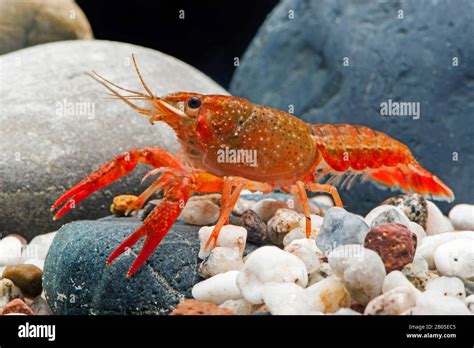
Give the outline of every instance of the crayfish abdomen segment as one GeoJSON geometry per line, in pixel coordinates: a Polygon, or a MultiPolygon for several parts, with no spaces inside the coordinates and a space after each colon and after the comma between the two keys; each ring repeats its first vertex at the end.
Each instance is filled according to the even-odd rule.
{"type": "Polygon", "coordinates": [[[335,171],[344,172],[352,169],[356,171],[368,168],[374,169],[384,166],[395,166],[401,164],[406,163],[414,157],[406,146],[392,138],[381,132],[376,131],[364,126],[358,126],[343,124],[322,124],[320,125],[312,125],[313,134],[316,139],[316,145],[326,163],[335,171]]]}

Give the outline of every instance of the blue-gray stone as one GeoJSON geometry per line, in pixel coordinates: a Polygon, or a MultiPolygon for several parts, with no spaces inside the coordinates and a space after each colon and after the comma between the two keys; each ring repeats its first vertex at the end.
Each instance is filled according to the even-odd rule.
{"type": "MultiPolygon", "coordinates": [[[[416,1],[361,1],[353,2],[342,0],[283,0],[267,18],[240,62],[232,81],[230,89],[233,95],[245,97],[256,103],[268,105],[287,111],[292,104],[295,115],[311,123],[345,123],[366,125],[384,132],[408,145],[422,165],[439,177],[452,188],[459,202],[474,202],[474,187],[471,182],[474,169],[474,153],[471,148],[474,135],[471,118],[474,113],[474,20],[474,2],[469,0],[451,1],[422,0],[416,1]],[[400,117],[384,117],[380,115],[381,103],[389,101],[420,102],[420,118],[400,117]],[[349,58],[349,66],[342,65],[345,57],[349,58]],[[399,19],[399,10],[403,10],[403,19],[399,19]]],[[[351,212],[365,213],[392,194],[368,184],[354,186],[350,191],[343,191],[341,197],[351,212]]],[[[444,203],[439,206],[446,212],[450,206],[444,203]]]]}
{"type": "Polygon", "coordinates": [[[328,209],[324,217],[322,225],[317,237],[316,242],[317,246],[326,254],[340,245],[355,244],[363,244],[366,235],[370,229],[369,225],[365,222],[363,218],[357,215],[347,212],[345,209],[337,207],[333,207],[328,209]]]}
{"type": "Polygon", "coordinates": [[[44,267],[43,285],[47,300],[54,314],[76,314],[80,315],[101,314],[168,314],[183,297],[191,297],[192,286],[200,280],[198,269],[200,262],[197,255],[199,250],[198,226],[187,225],[177,221],[143,266],[129,279],[126,275],[142,245],[140,241],[129,253],[122,254],[107,269],[104,262],[113,250],[141,224],[140,220],[133,218],[111,218],[94,221],[78,221],[64,225],[58,232],[49,250],[44,267]]]}

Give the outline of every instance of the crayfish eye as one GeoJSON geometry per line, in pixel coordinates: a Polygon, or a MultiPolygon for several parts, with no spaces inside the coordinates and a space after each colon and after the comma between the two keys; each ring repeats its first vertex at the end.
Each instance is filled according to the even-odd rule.
{"type": "Polygon", "coordinates": [[[200,98],[196,97],[191,97],[188,101],[188,103],[187,104],[190,109],[196,109],[200,107],[202,103],[201,102],[200,98]]]}

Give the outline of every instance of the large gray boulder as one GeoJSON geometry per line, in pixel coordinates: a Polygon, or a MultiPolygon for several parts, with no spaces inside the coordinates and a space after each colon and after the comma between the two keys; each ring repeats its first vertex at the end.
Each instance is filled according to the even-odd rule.
{"type": "MultiPolygon", "coordinates": [[[[409,146],[422,165],[437,175],[453,189],[457,202],[473,202],[474,192],[472,177],[474,162],[472,147],[474,135],[471,118],[474,113],[474,48],[472,44],[474,29],[474,4],[471,0],[449,1],[422,0],[418,1],[352,2],[341,0],[283,0],[267,18],[242,59],[229,88],[232,94],[248,98],[257,103],[268,105],[287,111],[292,104],[296,115],[311,123],[346,123],[367,125],[400,140],[409,146]],[[420,102],[420,118],[380,116],[381,103],[389,101],[420,102]],[[345,56],[349,66],[343,65],[345,56]]],[[[342,192],[343,202],[349,206],[348,210],[363,213],[392,194],[367,184],[354,186],[349,192],[342,192]]],[[[442,209],[446,212],[449,205],[441,204],[442,209]]]]}
{"type": "Polygon", "coordinates": [[[156,124],[151,127],[146,118],[136,113],[120,101],[106,99],[100,92],[105,89],[83,73],[94,70],[116,83],[137,90],[142,90],[131,63],[131,53],[135,54],[140,68],[147,83],[157,95],[178,91],[226,94],[225,90],[196,69],[172,57],[150,49],[123,43],[104,41],[65,41],[36,46],[0,56],[0,122],[2,131],[0,141],[0,233],[15,232],[30,239],[37,234],[55,230],[68,221],[80,218],[92,219],[107,214],[113,195],[139,192],[146,187],[139,184],[144,172],[143,168],[102,191],[91,196],[59,221],[53,223],[49,208],[60,195],[100,165],[125,151],[136,148],[159,145],[176,151],[176,138],[168,126],[156,124]]]}

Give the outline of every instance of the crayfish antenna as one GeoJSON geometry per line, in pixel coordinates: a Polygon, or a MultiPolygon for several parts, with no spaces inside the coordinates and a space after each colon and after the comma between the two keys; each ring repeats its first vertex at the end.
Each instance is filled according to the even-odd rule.
{"type": "Polygon", "coordinates": [[[149,96],[152,100],[156,99],[155,95],[152,92],[149,88],[144,81],[140,72],[138,66],[136,62],[135,56],[136,55],[132,54],[132,58],[135,69],[138,76],[142,85],[147,92],[149,96]]]}
{"type": "Polygon", "coordinates": [[[139,99],[148,100],[151,98],[144,94],[124,88],[111,82],[100,75],[94,71],[91,73],[85,73],[89,76],[98,82],[111,92],[113,96],[123,101],[133,109],[139,113],[148,116],[152,115],[151,114],[150,110],[144,109],[133,103],[128,100],[131,99],[139,99]],[[124,96],[119,93],[113,88],[111,86],[121,90],[131,93],[136,95],[132,97],[124,96]]]}

